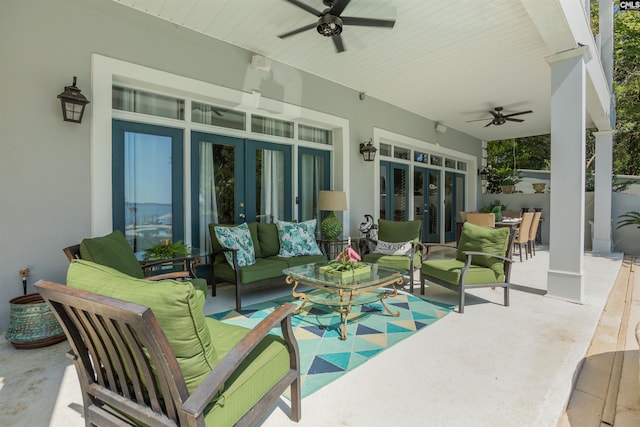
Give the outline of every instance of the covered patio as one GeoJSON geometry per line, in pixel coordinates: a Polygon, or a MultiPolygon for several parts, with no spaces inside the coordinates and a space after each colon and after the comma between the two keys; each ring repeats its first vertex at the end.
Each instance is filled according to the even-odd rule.
{"type": "MultiPolygon", "coordinates": [[[[298,425],[288,419],[288,406],[283,400],[262,422],[262,426],[324,426],[337,425],[360,426],[394,425],[489,426],[530,426],[595,427],[614,414],[616,427],[635,426],[640,415],[640,390],[638,386],[638,354],[633,328],[640,319],[640,277],[635,273],[639,259],[632,257],[587,255],[585,259],[586,296],[584,304],[572,304],[544,296],[545,270],[550,252],[542,247],[532,260],[514,265],[513,277],[518,286],[513,290],[510,308],[502,306],[501,291],[488,289],[472,290],[465,315],[452,313],[382,353],[303,400],[302,420],[298,425]],[[577,389],[566,414],[565,409],[575,383],[577,389]],[[617,356],[621,364],[617,370],[613,361],[617,356]]],[[[27,352],[15,350],[4,340],[0,345],[0,374],[3,378],[1,419],[5,425],[25,426],[64,425],[70,427],[83,425],[81,396],[73,365],[63,354],[69,349],[66,342],[47,348],[27,352]]],[[[206,315],[234,307],[233,288],[221,288],[217,298],[207,298],[206,315]]],[[[428,289],[426,298],[455,304],[457,294],[435,286],[428,289]]],[[[285,284],[277,289],[269,288],[251,295],[250,303],[286,294],[290,291],[285,284]]]]}
{"type": "MultiPolygon", "coordinates": [[[[464,1],[429,4],[421,0],[397,1],[389,8],[354,0],[344,14],[375,18],[395,17],[395,29],[348,28],[344,34],[346,52],[336,53],[334,44],[312,31],[284,41],[276,35],[313,21],[313,16],[285,0],[221,1],[158,2],[150,0],[62,0],[51,2],[8,0],[0,9],[0,48],[5,66],[4,92],[11,101],[0,104],[3,130],[0,163],[5,226],[0,243],[0,299],[7,302],[21,292],[19,269],[30,267],[29,288],[40,278],[64,283],[68,263],[61,250],[87,237],[104,235],[115,229],[114,179],[119,163],[113,158],[114,122],[125,121],[176,128],[183,139],[179,193],[181,222],[172,225],[186,243],[203,248],[202,231],[207,224],[198,224],[198,164],[191,146],[197,132],[287,147],[291,154],[287,220],[304,220],[298,212],[299,178],[306,173],[298,155],[308,148],[319,149],[330,159],[330,189],[347,192],[348,208],[339,214],[346,235],[356,236],[364,214],[382,215],[384,196],[379,184],[385,166],[398,162],[407,172],[406,220],[422,214],[411,173],[429,166],[444,180],[448,174],[461,175],[460,210],[478,210],[482,202],[479,171],[484,165],[484,141],[551,133],[550,207],[544,218],[550,239],[531,261],[515,264],[511,308],[501,306],[499,291],[477,290],[479,299],[470,298],[467,315],[452,314],[304,400],[302,425],[511,425],[552,426],[560,419],[618,273],[624,266],[621,255],[611,252],[611,151],[615,114],[612,94],[613,0],[600,0],[600,35],[593,35],[589,25],[589,2],[577,0],[464,1]],[[200,101],[246,115],[243,130],[209,126],[191,120],[189,107],[184,121],[114,108],[114,86],[184,98],[188,107],[200,101]],[[596,178],[593,253],[585,253],[585,131],[596,127],[596,178]],[[323,145],[293,138],[255,133],[251,126],[254,115],[332,132],[331,143],[323,145]],[[57,94],[73,75],[90,102],[82,124],[62,122],[57,94]],[[507,112],[532,110],[524,122],[488,126],[482,121],[498,106],[507,112]],[[370,140],[379,152],[374,162],[364,162],[359,151],[360,143],[370,140]],[[421,164],[416,155],[439,157],[441,164],[421,164]]],[[[31,425],[82,425],[79,387],[64,344],[22,353],[0,338],[0,424],[31,425]]],[[[222,288],[216,297],[207,296],[206,315],[232,307],[232,292],[222,288]]],[[[266,426],[290,425],[286,415],[279,406],[262,423],[266,426]]],[[[455,295],[433,287],[426,298],[454,302],[455,295]]],[[[0,332],[7,330],[9,306],[0,303],[0,332]]],[[[252,293],[253,302],[274,297],[273,291],[252,293]]],[[[438,239],[445,242],[445,220],[438,223],[438,239]]],[[[320,0],[307,0],[307,6],[322,9],[320,0]]],[[[447,212],[443,195],[437,208],[447,212]]]]}

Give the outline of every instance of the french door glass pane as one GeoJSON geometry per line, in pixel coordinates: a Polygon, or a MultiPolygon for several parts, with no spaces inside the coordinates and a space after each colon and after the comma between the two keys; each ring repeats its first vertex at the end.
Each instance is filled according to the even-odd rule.
{"type": "Polygon", "coordinates": [[[453,175],[449,173],[445,174],[444,192],[444,196],[445,210],[444,215],[445,233],[452,233],[454,229],[453,217],[452,212],[454,200],[453,196],[454,182],[453,175]]]}
{"type": "Polygon", "coordinates": [[[394,185],[394,220],[399,221],[408,220],[407,203],[407,195],[408,191],[407,180],[407,172],[405,169],[395,168],[393,169],[394,185]]]}
{"type": "Polygon", "coordinates": [[[223,224],[232,224],[235,220],[235,151],[233,146],[214,144],[207,142],[200,142],[200,188],[199,192],[200,204],[200,220],[202,224],[216,223],[223,224]]]}
{"type": "Polygon", "coordinates": [[[283,151],[263,149],[257,149],[256,152],[256,221],[261,222],[272,222],[279,219],[281,220],[285,218],[285,184],[284,180],[285,162],[285,156],[283,151]]]}
{"type": "Polygon", "coordinates": [[[320,212],[318,208],[318,199],[319,191],[325,189],[325,158],[309,154],[302,154],[300,157],[299,169],[300,179],[300,198],[301,208],[300,213],[301,217],[301,221],[320,218],[320,212]]]}
{"type": "Polygon", "coordinates": [[[171,137],[130,132],[124,132],[124,185],[125,207],[125,234],[134,251],[143,250],[165,239],[172,240],[173,234],[172,201],[172,141],[171,137]]]}
{"type": "Polygon", "coordinates": [[[425,202],[425,195],[424,193],[425,185],[424,181],[426,173],[422,171],[414,171],[414,210],[415,208],[414,216],[414,220],[422,220],[424,211],[423,207],[426,203],[425,202]]]}
{"type": "Polygon", "coordinates": [[[428,224],[428,235],[439,235],[438,217],[440,213],[438,208],[440,180],[440,173],[429,173],[428,206],[430,216],[428,224]]]}
{"type": "Polygon", "coordinates": [[[379,218],[387,218],[386,213],[387,204],[386,203],[388,189],[386,180],[387,174],[387,170],[388,168],[386,164],[381,163],[380,166],[380,211],[379,218]]]}

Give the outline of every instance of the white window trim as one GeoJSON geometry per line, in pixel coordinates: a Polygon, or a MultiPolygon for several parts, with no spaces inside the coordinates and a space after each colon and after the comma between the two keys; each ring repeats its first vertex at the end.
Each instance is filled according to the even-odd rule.
{"type": "MultiPolygon", "coordinates": [[[[437,143],[432,143],[424,141],[379,128],[373,127],[373,140],[378,147],[383,143],[419,151],[443,156],[443,166],[436,166],[428,164],[419,164],[412,159],[408,160],[399,159],[392,157],[385,157],[385,160],[398,163],[404,163],[409,165],[409,194],[413,195],[413,175],[414,167],[418,166],[431,169],[440,170],[442,182],[444,182],[444,172],[448,171],[461,174],[467,176],[465,191],[465,206],[477,206],[477,174],[472,172],[477,171],[477,158],[472,155],[457,151],[441,146],[437,143]],[[467,171],[450,169],[444,166],[444,158],[447,157],[467,162],[467,171]]],[[[380,212],[380,185],[374,185],[374,212],[380,212]]],[[[415,212],[414,201],[413,197],[409,197],[409,206],[410,218],[413,218],[413,212],[415,212]]],[[[374,164],[374,177],[380,177],[380,165],[379,161],[374,164]]],[[[444,239],[444,233],[442,228],[441,233],[442,239],[444,239]]],[[[378,160],[383,160],[380,156],[378,160]]],[[[445,226],[441,223],[441,228],[445,226]]]]}
{"type": "MultiPolygon", "coordinates": [[[[295,105],[261,97],[259,93],[254,92],[248,93],[123,61],[92,53],[91,80],[92,87],[91,130],[91,231],[93,236],[108,234],[113,230],[112,205],[112,87],[115,82],[131,82],[142,87],[170,88],[184,94],[189,98],[203,99],[202,97],[220,100],[231,105],[238,105],[243,110],[256,112],[261,115],[306,123],[316,123],[333,130],[333,146],[332,175],[333,189],[346,191],[348,196],[350,186],[348,168],[350,163],[349,136],[349,120],[295,105]],[[273,112],[278,110],[279,114],[274,116],[273,112]]],[[[190,222],[190,210],[189,195],[190,181],[189,135],[185,135],[185,221],[190,222]]],[[[293,144],[293,173],[297,178],[297,145],[293,144]]],[[[190,227],[187,223],[185,241],[190,241],[190,227]]],[[[297,180],[293,181],[293,194],[297,194],[297,180]]],[[[345,222],[345,233],[349,232],[349,224],[345,222]]],[[[297,215],[295,203],[292,211],[297,215]]],[[[244,137],[250,137],[248,130],[244,137]]]]}

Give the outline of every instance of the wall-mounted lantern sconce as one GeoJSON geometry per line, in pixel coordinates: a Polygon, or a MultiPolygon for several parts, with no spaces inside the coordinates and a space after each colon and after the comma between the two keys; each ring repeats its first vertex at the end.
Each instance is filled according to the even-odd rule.
{"type": "Polygon", "coordinates": [[[76,86],[77,77],[73,76],[73,84],[70,86],[65,86],[65,91],[56,97],[60,99],[63,116],[64,121],[68,121],[77,123],[81,123],[83,115],[87,104],[91,102],[84,96],[82,95],[80,90],[76,86]]]}
{"type": "Polygon", "coordinates": [[[369,141],[365,143],[360,143],[360,152],[363,156],[364,161],[370,162],[374,161],[377,150],[373,145],[372,143],[372,139],[369,139],[369,141]]]}
{"type": "Polygon", "coordinates": [[[478,170],[478,175],[482,181],[486,181],[487,180],[490,173],[488,167],[483,167],[483,168],[478,170]]]}

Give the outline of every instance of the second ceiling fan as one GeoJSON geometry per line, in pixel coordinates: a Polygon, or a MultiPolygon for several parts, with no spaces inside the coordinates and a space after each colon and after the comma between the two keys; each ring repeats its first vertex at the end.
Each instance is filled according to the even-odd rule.
{"type": "Polygon", "coordinates": [[[323,4],[328,7],[323,11],[319,11],[298,0],[284,0],[314,15],[319,18],[317,22],[298,28],[278,36],[283,39],[302,32],[315,28],[319,34],[327,37],[331,37],[338,53],[345,51],[341,35],[344,25],[379,27],[393,28],[395,20],[374,19],[357,17],[341,16],[342,12],[347,7],[351,0],[322,0],[323,4]]]}
{"type": "Polygon", "coordinates": [[[489,113],[492,114],[493,118],[485,119],[471,120],[466,122],[472,122],[490,120],[484,127],[487,127],[491,125],[495,125],[497,126],[505,124],[508,121],[519,122],[523,122],[523,119],[513,118],[515,116],[532,113],[532,110],[523,111],[514,113],[506,114],[502,113],[504,107],[495,107],[494,110],[490,110],[489,113]]]}

